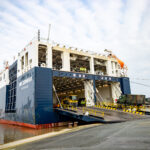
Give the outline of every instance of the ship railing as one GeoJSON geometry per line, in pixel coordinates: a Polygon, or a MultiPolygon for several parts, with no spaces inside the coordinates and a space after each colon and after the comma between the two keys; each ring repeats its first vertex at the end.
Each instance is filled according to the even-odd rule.
{"type": "MultiPolygon", "coordinates": [[[[67,44],[61,43],[59,41],[59,43],[52,40],[49,40],[45,38],[42,37],[38,40],[42,42],[47,42],[51,44],[53,46],[58,46],[62,48],[65,47],[67,49],[69,49],[79,51],[86,53],[88,53],[92,55],[96,55],[104,57],[108,57],[107,56],[105,53],[99,53],[96,51],[89,50],[81,48],[74,47],[67,44]]],[[[32,38],[37,40],[39,39],[36,38],[32,38]]]]}

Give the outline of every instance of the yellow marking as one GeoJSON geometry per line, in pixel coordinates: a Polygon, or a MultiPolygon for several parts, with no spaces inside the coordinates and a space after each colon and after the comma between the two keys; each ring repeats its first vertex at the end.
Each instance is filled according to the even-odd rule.
{"type": "Polygon", "coordinates": [[[104,112],[102,112],[102,116],[104,117],[104,112]]]}
{"type": "Polygon", "coordinates": [[[140,111],[140,115],[143,115],[142,111],[141,113],[140,111]]]}
{"type": "Polygon", "coordinates": [[[83,113],[84,111],[84,106],[83,108],[83,113]]]}

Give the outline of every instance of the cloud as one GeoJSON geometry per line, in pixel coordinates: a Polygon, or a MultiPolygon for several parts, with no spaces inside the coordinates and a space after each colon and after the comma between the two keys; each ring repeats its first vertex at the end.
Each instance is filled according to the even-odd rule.
{"type": "MultiPolygon", "coordinates": [[[[4,60],[5,59],[11,61],[14,55],[15,55],[37,34],[37,29],[41,29],[42,36],[47,37],[48,24],[51,23],[51,39],[58,42],[65,43],[69,45],[83,48],[102,53],[105,48],[110,49],[121,59],[128,65],[128,73],[132,80],[136,81],[136,78],[149,78],[150,71],[150,62],[149,58],[150,54],[150,27],[149,29],[150,21],[150,2],[147,0],[105,0],[107,1],[99,0],[92,0],[94,1],[87,0],[83,1],[83,0],[45,0],[46,1],[36,0],[25,1],[17,0],[4,0],[6,1],[1,1],[0,10],[0,67],[4,60]]],[[[150,88],[139,85],[131,84],[133,93],[145,94],[150,97],[150,88]]],[[[150,85],[150,80],[139,80],[138,82],[150,85]]]]}

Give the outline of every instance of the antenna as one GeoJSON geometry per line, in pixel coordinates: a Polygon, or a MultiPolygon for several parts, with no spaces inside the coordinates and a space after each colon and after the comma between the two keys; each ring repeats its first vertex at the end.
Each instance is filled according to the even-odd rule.
{"type": "Polygon", "coordinates": [[[48,35],[47,42],[49,42],[50,32],[51,24],[49,24],[48,31],[48,35]]]}
{"type": "Polygon", "coordinates": [[[40,41],[40,30],[38,28],[38,41],[40,41]]]}

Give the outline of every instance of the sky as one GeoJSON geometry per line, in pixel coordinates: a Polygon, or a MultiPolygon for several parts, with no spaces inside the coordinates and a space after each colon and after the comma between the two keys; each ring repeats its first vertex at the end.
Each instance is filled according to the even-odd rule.
{"type": "Polygon", "coordinates": [[[33,37],[37,35],[37,31],[39,28],[41,32],[41,36],[47,38],[48,29],[48,25],[51,24],[50,39],[56,42],[61,43],[75,47],[90,50],[95,52],[102,53],[104,49],[109,49],[128,66],[128,76],[130,77],[132,94],[144,94],[148,97],[150,97],[150,26],[150,0],[42,0],[0,0],[0,68],[3,69],[3,63],[5,60],[12,61],[14,56],[28,44],[33,37]],[[139,83],[141,84],[134,84],[139,83]]]}

